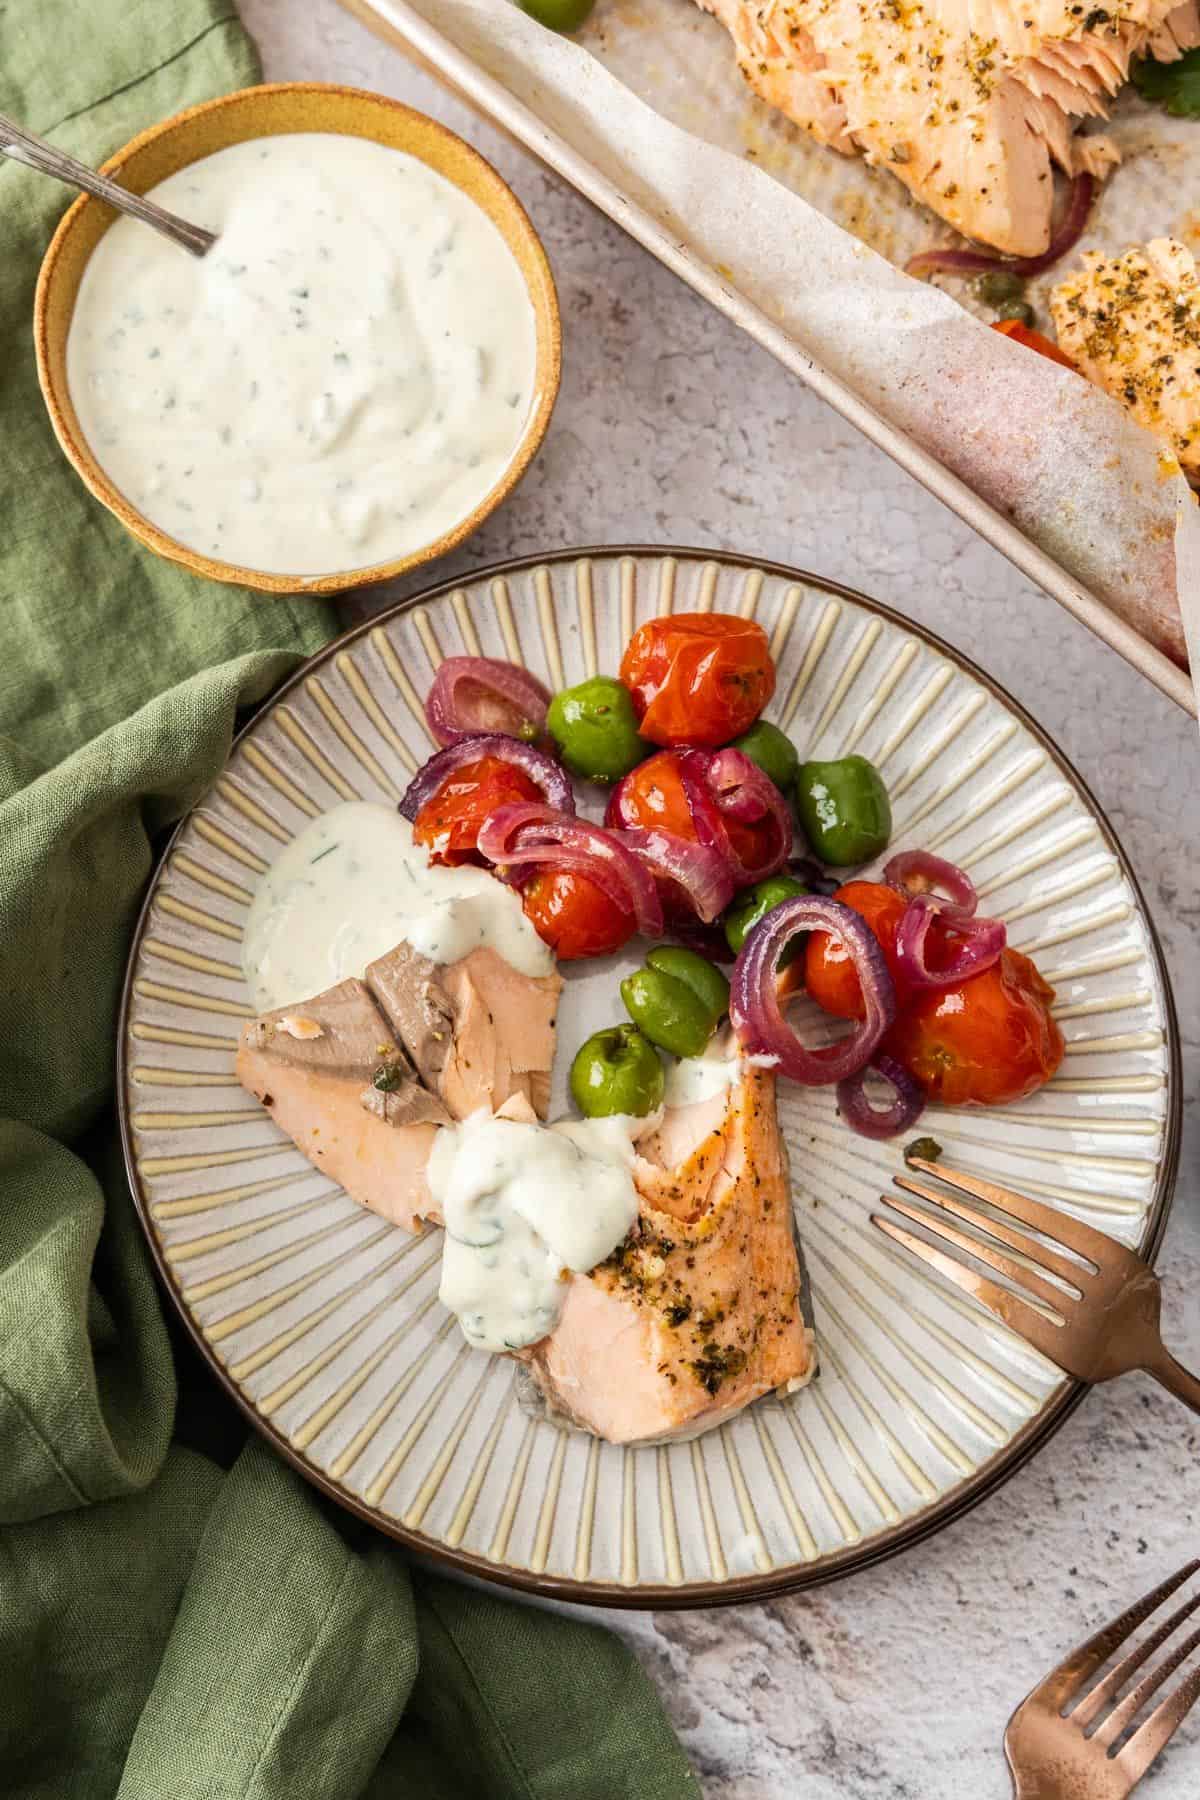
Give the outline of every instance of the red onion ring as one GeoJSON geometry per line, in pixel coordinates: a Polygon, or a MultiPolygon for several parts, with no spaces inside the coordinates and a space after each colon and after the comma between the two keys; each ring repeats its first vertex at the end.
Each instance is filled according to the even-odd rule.
{"type": "Polygon", "coordinates": [[[699,920],[709,924],[723,911],[735,892],[734,878],[727,862],[716,849],[663,830],[629,827],[618,832],[621,843],[647,865],[654,876],[681,889],[699,920]]]}
{"type": "Polygon", "coordinates": [[[974,885],[963,869],[926,851],[901,852],[888,861],[883,878],[909,901],[898,925],[895,942],[898,969],[907,988],[914,991],[949,987],[980,973],[996,962],[1007,941],[1004,922],[976,917],[978,898],[974,885]],[[940,970],[929,968],[926,945],[929,928],[938,916],[957,938],[952,959],[940,970]],[[936,887],[946,891],[941,894],[931,891],[936,887]]]}
{"type": "Polygon", "coordinates": [[[1046,251],[1034,257],[1017,258],[979,251],[956,250],[949,248],[929,250],[910,258],[905,267],[906,272],[915,275],[943,272],[960,274],[1005,271],[1025,279],[1040,274],[1073,248],[1085,229],[1095,191],[1095,179],[1090,173],[1082,171],[1073,178],[1066,209],[1046,251]]]}
{"type": "Polygon", "coordinates": [[[938,888],[944,890],[954,911],[964,919],[973,916],[977,906],[977,895],[973,882],[961,868],[927,851],[914,850],[898,853],[890,858],[883,870],[884,881],[907,898],[938,888]]]}
{"type": "Polygon", "coordinates": [[[711,753],[700,748],[678,751],[680,779],[699,840],[717,850],[735,871],[740,868],[740,861],[732,850],[716,798],[709,781],[711,753]]]}
{"type": "Polygon", "coordinates": [[[776,826],[779,842],[769,861],[756,871],[746,873],[746,883],[758,882],[785,865],[792,848],[795,827],[787,799],[763,770],[741,751],[730,747],[716,752],[710,757],[708,778],[722,813],[741,822],[760,823],[770,818],[776,826]]]}
{"type": "Polygon", "coordinates": [[[794,827],[787,801],[769,777],[741,751],[729,748],[715,752],[688,749],[680,754],[681,779],[700,841],[718,851],[731,869],[736,889],[755,884],[782,869],[792,849],[794,827]],[[771,821],[775,827],[775,843],[759,864],[747,865],[733,847],[725,822],[726,817],[748,825],[771,821]]]}
{"type": "Polygon", "coordinates": [[[482,657],[464,656],[446,658],[441,662],[425,702],[425,715],[432,735],[441,746],[449,746],[469,735],[503,733],[533,744],[542,734],[551,697],[546,687],[528,671],[512,662],[482,657]]]}
{"type": "Polygon", "coordinates": [[[897,927],[895,942],[897,968],[908,988],[914,991],[949,987],[982,972],[997,961],[1007,942],[1006,926],[1002,921],[960,915],[958,909],[931,894],[918,894],[910,899],[897,927]],[[939,914],[955,935],[954,956],[943,968],[930,969],[926,956],[926,940],[930,925],[939,914]]]}
{"type": "Polygon", "coordinates": [[[777,1071],[804,1085],[829,1085],[856,1074],[872,1059],[884,1035],[896,1018],[896,993],[880,945],[863,918],[843,903],[820,896],[800,895],[771,908],[750,932],[733,968],[730,1015],[739,1042],[747,1053],[777,1057],[777,1071]],[[807,1051],[780,1011],[777,981],[782,957],[797,931],[815,928],[829,932],[845,945],[857,974],[864,999],[865,1017],[848,1037],[827,1048],[807,1051]]]}
{"type": "Polygon", "coordinates": [[[412,822],[426,802],[458,768],[489,756],[503,759],[521,769],[543,793],[548,804],[562,812],[573,814],[575,809],[574,792],[569,778],[558,763],[529,744],[509,735],[487,733],[460,738],[457,742],[434,754],[417,772],[398,805],[401,815],[412,822]]]}
{"type": "Polygon", "coordinates": [[[589,878],[617,904],[634,915],[637,930],[649,938],[661,936],[663,928],[662,907],[655,881],[648,867],[609,830],[556,809],[531,802],[515,802],[498,807],[487,817],[478,835],[477,846],[481,853],[498,867],[505,880],[513,880],[538,865],[550,863],[556,871],[571,870],[589,878]]]}
{"type": "Polygon", "coordinates": [[[838,1107],[845,1122],[860,1135],[876,1139],[892,1137],[912,1126],[924,1109],[925,1095],[917,1081],[900,1063],[885,1053],[879,1053],[863,1068],[838,1083],[837,1090],[838,1107]],[[875,1108],[867,1097],[864,1083],[868,1069],[877,1073],[893,1087],[896,1097],[887,1109],[875,1108]]]}

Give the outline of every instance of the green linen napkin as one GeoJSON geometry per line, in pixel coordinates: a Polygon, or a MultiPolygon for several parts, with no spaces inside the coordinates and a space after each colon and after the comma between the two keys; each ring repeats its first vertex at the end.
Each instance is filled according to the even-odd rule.
{"type": "MultiPolygon", "coordinates": [[[[78,483],[53,441],[36,386],[29,327],[38,262],[67,196],[52,183],[10,163],[0,165],[0,1456],[0,1791],[10,1800],[119,1795],[124,1800],[515,1796],[523,1800],[674,1800],[698,1791],[644,1675],[609,1634],[413,1572],[397,1547],[328,1505],[256,1439],[248,1443],[206,1371],[185,1367],[180,1401],[171,1338],[128,1193],[114,1134],[114,1034],[121,977],[136,912],[162,831],[206,789],[223,762],[239,709],[259,700],[333,629],[330,612],[308,601],[268,601],[200,582],[140,551],[78,483]],[[232,1468],[195,1448],[225,1438],[232,1468]]],[[[0,108],[93,162],[154,118],[257,78],[253,54],[231,8],[218,0],[6,0],[0,7],[0,108]]]]}

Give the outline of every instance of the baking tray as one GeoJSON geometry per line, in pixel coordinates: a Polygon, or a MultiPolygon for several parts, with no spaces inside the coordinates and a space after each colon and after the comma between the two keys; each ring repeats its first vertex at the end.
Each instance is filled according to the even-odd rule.
{"type": "Polygon", "coordinates": [[[582,147],[545,124],[535,111],[404,0],[341,0],[342,5],[379,35],[425,65],[450,88],[566,180],[781,362],[867,437],[1184,710],[1196,714],[1196,701],[1188,674],[1113,612],[1096,594],[926,450],[879,413],[843,379],[803,349],[716,267],[699,257],[670,232],[669,225],[597,167],[582,147]]]}

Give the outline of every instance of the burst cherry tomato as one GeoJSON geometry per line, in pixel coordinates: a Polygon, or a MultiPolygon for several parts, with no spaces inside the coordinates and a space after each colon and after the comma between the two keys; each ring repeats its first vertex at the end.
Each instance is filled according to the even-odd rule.
{"type": "Polygon", "coordinates": [[[910,999],[885,1039],[883,1047],[907,1069],[934,1100],[953,1105],[1001,1105],[1024,1098],[1041,1086],[1056,1072],[1064,1053],[1063,1037],[1049,1010],[1054,993],[1028,957],[1006,948],[994,966],[949,989],[926,990],[910,999]]]}
{"type": "Polygon", "coordinates": [[[997,331],[1050,360],[1077,373],[1076,366],[1054,342],[1041,333],[1024,325],[1019,319],[1000,319],[992,322],[991,328],[997,331]]]}
{"type": "Polygon", "coordinates": [[[747,730],[775,692],[775,671],[764,630],[754,622],[734,615],[710,613],[668,616],[651,620],[634,632],[622,660],[619,677],[632,694],[640,735],[654,743],[667,746],[718,747],[747,730]]]}
{"type": "MultiPolygon", "coordinates": [[[[662,751],[642,762],[625,780],[620,789],[620,811],[610,808],[608,822],[614,826],[633,825],[648,829],[661,829],[691,841],[697,841],[698,835],[680,771],[680,758],[674,751],[662,751]]],[[[726,816],[724,822],[732,849],[748,868],[762,864],[774,841],[774,828],[770,821],[749,823],[726,816]]]]}
{"type": "Polygon", "coordinates": [[[573,871],[536,873],[524,885],[522,898],[523,910],[541,937],[562,961],[611,953],[625,943],[633,933],[635,922],[632,910],[622,907],[589,878],[573,871]]]}
{"type": "Polygon", "coordinates": [[[448,777],[418,812],[413,827],[414,842],[430,847],[432,864],[484,863],[476,848],[479,830],[489,814],[504,804],[545,798],[532,780],[520,769],[500,757],[486,756],[477,761],[464,764],[448,777]]]}
{"type": "MultiPolygon", "coordinates": [[[[813,932],[808,940],[803,982],[811,998],[825,1010],[842,1018],[861,1019],[866,1015],[860,985],[851,960],[841,942],[825,932],[813,932]]],[[[879,942],[902,1006],[906,998],[899,973],[895,949],[896,931],[907,905],[905,897],[887,884],[856,879],[838,888],[832,897],[863,916],[879,942]]],[[[926,954],[929,967],[936,970],[940,965],[939,954],[947,944],[947,934],[935,919],[926,941],[926,954]]]]}

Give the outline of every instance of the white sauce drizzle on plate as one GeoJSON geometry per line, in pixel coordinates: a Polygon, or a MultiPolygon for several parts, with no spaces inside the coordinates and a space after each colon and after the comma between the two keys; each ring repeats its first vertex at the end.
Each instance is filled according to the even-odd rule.
{"type": "Polygon", "coordinates": [[[489,1351],[511,1350],[538,1341],[554,1328],[560,1315],[570,1271],[590,1272],[622,1241],[637,1217],[638,1201],[632,1175],[633,1152],[630,1132],[643,1122],[616,1117],[559,1122],[549,1127],[480,1114],[438,1132],[428,1167],[429,1188],[446,1225],[439,1298],[456,1315],[470,1344],[489,1351]]]}
{"type": "Polygon", "coordinates": [[[532,303],[518,264],[496,226],[466,194],[414,157],[361,138],[305,132],[246,141],[202,158],[149,190],[149,197],[220,236],[199,260],[138,222],[122,217],[102,236],[84,271],[67,340],[67,382],[84,435],[106,474],[146,518],[189,548],[240,566],[302,578],[370,566],[421,549],[464,520],[495,486],[521,440],[535,390],[536,334],[532,303]]]}
{"type": "Polygon", "coordinates": [[[740,1076],[741,1064],[736,1043],[729,1032],[713,1037],[704,1053],[697,1057],[680,1059],[667,1068],[665,1085],[665,1104],[673,1109],[710,1099],[736,1083],[740,1076]]]}
{"type": "Polygon", "coordinates": [[[244,930],[241,962],[257,1009],[264,1012],[297,1003],[350,976],[361,976],[369,963],[404,941],[436,963],[454,962],[479,946],[490,947],[521,973],[540,977],[554,972],[554,957],[523,913],[518,895],[483,868],[430,866],[424,849],[413,844],[411,825],[392,807],[370,802],[347,802],[318,817],[292,840],[261,879],[244,930]]]}

